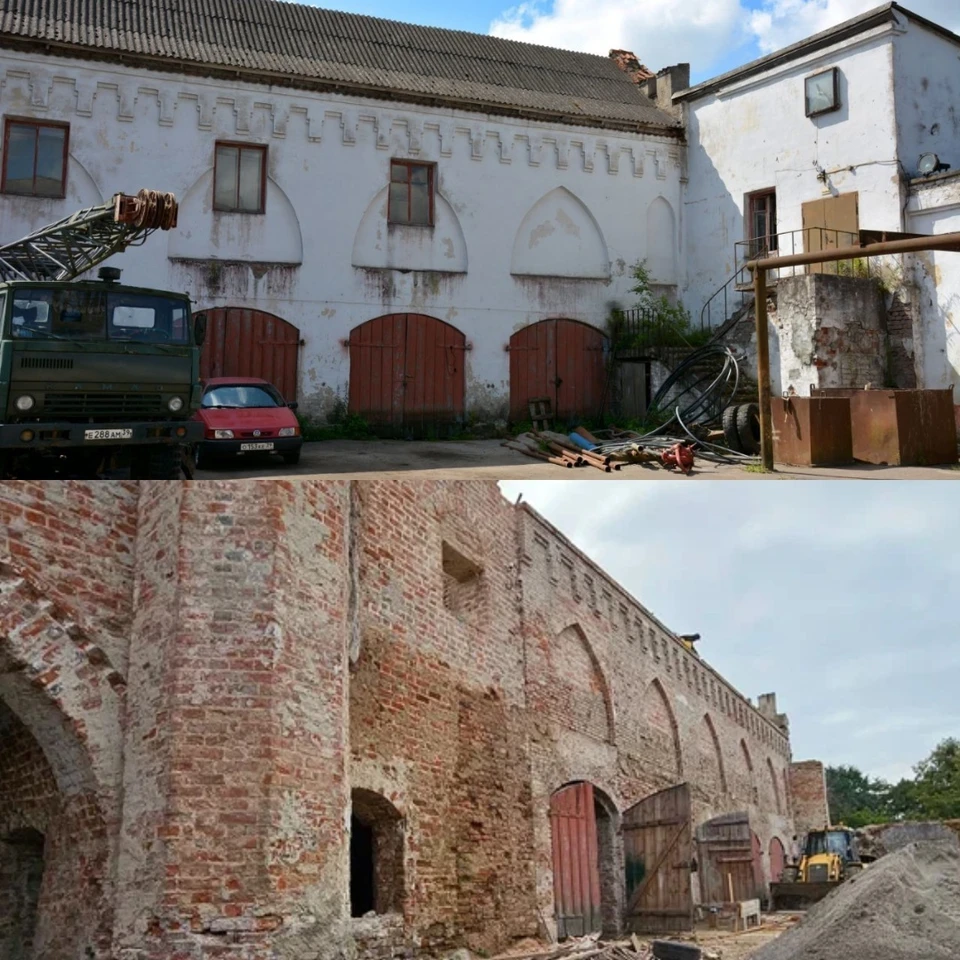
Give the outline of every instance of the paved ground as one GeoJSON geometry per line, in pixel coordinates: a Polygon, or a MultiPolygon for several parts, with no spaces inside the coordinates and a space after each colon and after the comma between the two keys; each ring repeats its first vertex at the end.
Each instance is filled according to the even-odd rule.
{"type": "Polygon", "coordinates": [[[808,479],[857,479],[880,480],[909,479],[960,479],[958,468],[878,467],[863,465],[846,468],[808,468],[782,467],[772,474],[749,472],[740,467],[699,463],[691,478],[656,467],[625,465],[620,471],[607,474],[590,467],[567,470],[547,463],[538,462],[506,448],[497,440],[447,442],[375,440],[371,441],[338,440],[305,444],[299,467],[286,467],[278,457],[250,460],[238,459],[198,473],[197,479],[335,475],[343,477],[377,475],[401,475],[407,478],[453,479],[656,480],[726,479],[731,480],[808,479]]]}

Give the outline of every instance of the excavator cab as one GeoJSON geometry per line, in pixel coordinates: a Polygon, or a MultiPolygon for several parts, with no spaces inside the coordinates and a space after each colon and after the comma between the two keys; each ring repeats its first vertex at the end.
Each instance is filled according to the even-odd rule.
{"type": "Polygon", "coordinates": [[[815,883],[832,881],[839,882],[846,878],[850,867],[856,868],[861,866],[853,831],[843,828],[818,831],[811,831],[807,836],[804,851],[799,870],[800,881],[815,883]]]}
{"type": "Polygon", "coordinates": [[[841,883],[863,868],[853,830],[841,826],[811,831],[806,836],[799,865],[788,880],[786,871],[782,881],[770,885],[772,909],[802,909],[823,898],[841,883]]]}

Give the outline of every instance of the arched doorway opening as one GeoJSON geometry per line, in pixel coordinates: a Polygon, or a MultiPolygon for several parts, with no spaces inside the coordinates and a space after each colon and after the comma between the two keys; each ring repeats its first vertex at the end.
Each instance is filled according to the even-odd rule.
{"type": "Polygon", "coordinates": [[[404,313],[374,318],[354,328],[350,334],[349,411],[375,425],[421,429],[462,420],[465,412],[465,352],[467,348],[465,335],[452,325],[430,316],[404,313]]]}
{"type": "Polygon", "coordinates": [[[203,310],[208,319],[207,332],[201,355],[200,374],[202,379],[229,376],[257,377],[272,382],[287,401],[296,401],[298,388],[298,361],[301,338],[299,329],[281,318],[262,311],[236,307],[225,307],[203,310]]]}
{"type": "Polygon", "coordinates": [[[550,812],[555,914],[558,938],[582,936],[595,932],[617,934],[621,926],[621,871],[618,866],[622,859],[618,847],[618,812],[615,804],[606,794],[587,781],[577,781],[560,788],[550,797],[550,812]]]}
{"type": "Polygon", "coordinates": [[[393,805],[382,795],[365,789],[353,789],[351,793],[350,870],[351,917],[361,917],[372,912],[377,914],[402,913],[404,890],[404,837],[402,817],[393,805]]]}
{"type": "Polygon", "coordinates": [[[603,411],[606,374],[605,353],[607,338],[601,330],[586,323],[569,319],[549,319],[532,324],[517,331],[511,336],[508,347],[510,358],[510,416],[515,423],[530,419],[529,401],[544,398],[550,400],[552,415],[563,420],[586,416],[595,417],[603,411]]]}
{"type": "Polygon", "coordinates": [[[770,883],[777,883],[781,881],[785,863],[785,849],[783,844],[778,837],[773,837],[770,842],[769,849],[770,879],[770,883]]]}

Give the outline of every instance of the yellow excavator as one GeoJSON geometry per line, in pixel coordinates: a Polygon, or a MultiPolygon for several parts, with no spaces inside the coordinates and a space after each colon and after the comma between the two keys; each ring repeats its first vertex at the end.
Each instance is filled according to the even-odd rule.
{"type": "Polygon", "coordinates": [[[770,885],[772,909],[802,909],[822,899],[840,884],[862,870],[864,865],[858,852],[854,830],[841,826],[808,832],[799,864],[785,867],[782,881],[770,885]]]}

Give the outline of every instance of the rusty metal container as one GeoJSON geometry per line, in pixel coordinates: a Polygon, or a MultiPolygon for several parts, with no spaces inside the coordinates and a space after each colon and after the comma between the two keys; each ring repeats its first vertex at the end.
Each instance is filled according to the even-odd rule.
{"type": "Polygon", "coordinates": [[[820,466],[831,466],[853,463],[853,458],[849,399],[842,397],[802,397],[776,398],[772,399],[774,461],[787,465],[820,466]]]}
{"type": "Polygon", "coordinates": [[[849,398],[853,455],[856,460],[874,464],[905,465],[936,465],[958,463],[957,433],[952,388],[939,390],[919,389],[897,390],[859,390],[849,398]]]}

